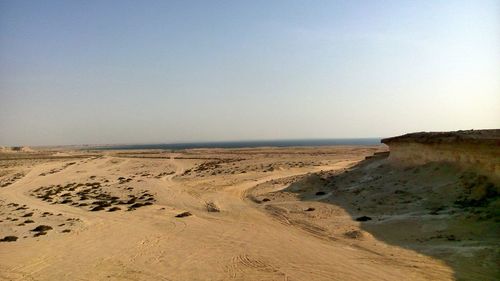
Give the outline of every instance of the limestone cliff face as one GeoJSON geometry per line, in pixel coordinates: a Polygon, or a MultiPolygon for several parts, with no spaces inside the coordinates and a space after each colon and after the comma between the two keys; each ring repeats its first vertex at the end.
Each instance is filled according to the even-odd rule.
{"type": "Polygon", "coordinates": [[[383,139],[382,143],[388,145],[390,149],[389,161],[398,165],[419,165],[431,162],[450,162],[466,169],[474,170],[478,173],[488,177],[495,182],[500,183],[500,129],[494,130],[475,130],[465,131],[430,133],[425,132],[408,134],[401,136],[391,138],[383,139]]]}

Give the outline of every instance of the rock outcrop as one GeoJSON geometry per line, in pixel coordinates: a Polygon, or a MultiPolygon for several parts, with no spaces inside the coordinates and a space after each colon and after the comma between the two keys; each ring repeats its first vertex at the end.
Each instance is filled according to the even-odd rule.
{"type": "Polygon", "coordinates": [[[389,146],[390,150],[389,161],[397,165],[420,165],[432,162],[448,162],[469,170],[473,170],[482,175],[486,176],[496,183],[500,183],[500,129],[493,129],[489,130],[473,130],[449,132],[425,132],[413,133],[395,137],[383,139],[381,142],[389,146]]]}
{"type": "Polygon", "coordinates": [[[10,147],[0,146],[0,152],[33,152],[33,149],[29,148],[31,147],[23,146],[18,146],[10,147]]]}

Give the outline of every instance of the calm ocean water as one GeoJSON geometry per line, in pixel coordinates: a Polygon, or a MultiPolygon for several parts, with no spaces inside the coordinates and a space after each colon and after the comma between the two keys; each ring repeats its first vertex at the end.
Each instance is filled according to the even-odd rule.
{"type": "Polygon", "coordinates": [[[215,142],[204,142],[182,143],[160,144],[148,144],[126,145],[118,145],[97,147],[97,149],[109,150],[120,149],[142,149],[171,149],[175,150],[180,149],[203,148],[244,148],[267,147],[281,147],[304,146],[323,146],[346,145],[375,145],[380,144],[380,138],[353,138],[351,139],[321,139],[299,140],[273,140],[251,141],[237,141],[215,142]]]}

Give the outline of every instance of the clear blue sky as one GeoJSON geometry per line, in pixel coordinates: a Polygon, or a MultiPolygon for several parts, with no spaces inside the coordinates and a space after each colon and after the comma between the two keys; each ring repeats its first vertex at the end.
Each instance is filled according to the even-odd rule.
{"type": "Polygon", "coordinates": [[[408,132],[500,127],[500,1],[171,1],[17,1],[1,0],[0,5],[0,145],[32,145],[102,143],[149,143],[187,141],[360,137],[390,136],[408,132]]]}

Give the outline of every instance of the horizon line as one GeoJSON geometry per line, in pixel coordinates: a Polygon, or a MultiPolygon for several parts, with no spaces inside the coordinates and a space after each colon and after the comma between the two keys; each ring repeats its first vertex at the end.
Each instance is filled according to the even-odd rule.
{"type": "Polygon", "coordinates": [[[154,145],[184,145],[207,144],[241,143],[245,143],[246,142],[251,143],[268,142],[291,141],[318,141],[341,140],[379,140],[385,137],[340,137],[338,138],[287,138],[265,139],[247,139],[225,140],[201,141],[185,141],[163,142],[141,142],[119,143],[97,143],[75,144],[61,144],[39,145],[0,145],[4,147],[41,147],[39,148],[48,147],[99,147],[122,146],[132,146],[145,145],[149,146],[154,145]]]}

